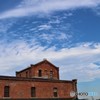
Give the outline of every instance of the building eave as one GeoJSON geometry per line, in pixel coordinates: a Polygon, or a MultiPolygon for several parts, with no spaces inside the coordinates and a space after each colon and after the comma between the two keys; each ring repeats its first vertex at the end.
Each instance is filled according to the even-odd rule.
{"type": "Polygon", "coordinates": [[[47,82],[60,83],[73,83],[73,81],[71,80],[57,80],[51,79],[37,78],[26,78],[22,77],[8,76],[0,76],[0,80],[4,80],[13,81],[26,81],[39,82],[47,82]]]}

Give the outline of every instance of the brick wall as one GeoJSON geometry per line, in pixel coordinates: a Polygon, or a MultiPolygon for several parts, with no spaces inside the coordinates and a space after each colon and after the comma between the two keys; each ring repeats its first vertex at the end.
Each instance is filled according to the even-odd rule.
{"type": "Polygon", "coordinates": [[[10,97],[8,98],[32,98],[31,95],[31,87],[35,87],[36,89],[36,98],[54,98],[53,93],[53,89],[55,86],[58,90],[58,97],[61,98],[71,98],[70,95],[70,91],[74,90],[73,89],[73,82],[69,82],[63,81],[65,82],[61,81],[53,81],[55,80],[47,81],[41,81],[37,80],[39,81],[35,81],[29,80],[31,81],[27,80],[26,81],[24,80],[25,81],[19,80],[14,80],[8,79],[10,80],[3,80],[1,81],[0,79],[0,98],[4,98],[4,86],[9,86],[10,88],[10,97]]]}
{"type": "Polygon", "coordinates": [[[59,69],[60,68],[56,67],[50,63],[46,60],[44,61],[43,61],[40,63],[35,65],[31,65],[30,67],[16,73],[16,76],[19,77],[26,77],[30,78],[39,77],[38,74],[39,74],[39,70],[41,70],[41,74],[42,74],[41,78],[51,78],[51,72],[52,74],[52,78],[55,79],[59,79],[59,69]]]}

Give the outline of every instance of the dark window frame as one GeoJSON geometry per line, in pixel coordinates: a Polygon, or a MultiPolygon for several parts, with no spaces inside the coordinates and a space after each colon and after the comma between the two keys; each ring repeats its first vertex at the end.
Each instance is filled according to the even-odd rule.
{"type": "Polygon", "coordinates": [[[53,89],[53,95],[54,97],[58,97],[58,90],[55,86],[53,89]]]}
{"type": "Polygon", "coordinates": [[[28,76],[28,71],[26,71],[26,79],[28,76]]]}
{"type": "Polygon", "coordinates": [[[42,70],[40,68],[38,71],[38,77],[42,77],[42,70]]]}
{"type": "Polygon", "coordinates": [[[50,78],[53,78],[53,71],[50,71],[50,78]]]}
{"type": "Polygon", "coordinates": [[[31,97],[36,97],[36,88],[35,87],[31,87],[31,97]]]}
{"type": "Polygon", "coordinates": [[[4,89],[4,97],[9,97],[10,95],[10,87],[9,86],[5,86],[4,89]]]}

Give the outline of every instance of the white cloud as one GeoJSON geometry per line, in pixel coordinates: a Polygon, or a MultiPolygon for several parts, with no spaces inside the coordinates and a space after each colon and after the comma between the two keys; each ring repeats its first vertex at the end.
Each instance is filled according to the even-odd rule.
{"type": "Polygon", "coordinates": [[[100,15],[100,6],[97,7],[93,9],[94,13],[95,11],[97,15],[100,15]]]}
{"type": "Polygon", "coordinates": [[[45,25],[40,25],[39,28],[39,30],[47,30],[51,29],[51,26],[49,25],[43,24],[45,25]]]}
{"type": "Polygon", "coordinates": [[[18,7],[8,11],[4,12],[0,14],[0,19],[7,18],[16,17],[20,17],[27,16],[38,13],[48,13],[53,11],[64,10],[68,10],[85,7],[87,8],[91,8],[96,7],[100,4],[100,0],[40,0],[42,1],[38,0],[24,0],[18,7]]]}
{"type": "MultiPolygon", "coordinates": [[[[42,40],[46,40],[49,44],[50,43],[56,40],[60,41],[65,40],[69,41],[68,40],[73,36],[68,34],[62,32],[62,33],[57,32],[59,33],[55,34],[54,33],[48,34],[44,33],[39,35],[38,37],[42,39],[42,40]]],[[[66,44],[67,44],[67,43],[66,42],[66,44]]]]}
{"type": "Polygon", "coordinates": [[[57,38],[57,39],[62,40],[67,39],[65,40],[69,40],[72,36],[64,33],[60,33],[58,37],[57,38]]]}
{"type": "Polygon", "coordinates": [[[43,47],[39,45],[34,41],[32,43],[33,47],[31,47],[27,44],[23,42],[20,41],[20,42],[13,43],[7,46],[1,45],[0,46],[1,50],[0,48],[0,73],[6,75],[11,75],[15,72],[14,71],[22,69],[30,65],[30,64],[34,64],[40,61],[44,58],[46,58],[56,65],[60,67],[61,80],[62,79],[70,79],[77,78],[79,82],[80,81],[90,81],[95,79],[96,78],[100,78],[100,72],[99,65],[94,64],[95,62],[99,62],[100,60],[100,44],[92,44],[90,45],[89,43],[79,44],[76,46],[69,49],[67,48],[61,49],[57,51],[56,48],[57,47],[53,47],[46,49],[46,47],[43,47]],[[6,50],[5,48],[6,46],[6,50]]]}

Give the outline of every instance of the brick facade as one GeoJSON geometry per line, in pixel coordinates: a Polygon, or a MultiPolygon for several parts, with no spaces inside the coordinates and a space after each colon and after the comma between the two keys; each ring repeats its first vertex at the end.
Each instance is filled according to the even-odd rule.
{"type": "Polygon", "coordinates": [[[38,63],[34,65],[29,65],[31,66],[27,68],[18,72],[16,72],[16,76],[19,77],[35,78],[48,78],[46,79],[50,78],[48,79],[52,78],[55,79],[59,79],[59,67],[57,67],[48,61],[46,60],[43,61],[38,63]],[[39,74],[39,71],[41,71],[41,76],[37,75],[39,74]]]}
{"type": "Polygon", "coordinates": [[[0,76],[0,99],[18,99],[28,99],[26,100],[32,99],[39,100],[43,98],[45,100],[47,98],[48,98],[47,100],[51,99],[52,100],[58,98],[62,98],[62,100],[69,98],[72,99],[77,97],[75,95],[73,98],[70,96],[70,92],[73,91],[77,91],[77,85],[76,87],[77,81],[78,80],[67,81],[69,80],[59,80],[59,68],[50,63],[49,61],[45,60],[35,65],[31,65],[31,66],[25,69],[18,72],[16,72],[16,77],[2,76],[0,76]],[[10,88],[9,89],[9,97],[4,97],[5,92],[7,95],[8,91],[8,90],[5,90],[5,86],[10,88]],[[39,70],[41,70],[40,73],[40,77],[39,74],[39,70]],[[33,93],[34,95],[31,94],[33,93]]]}

